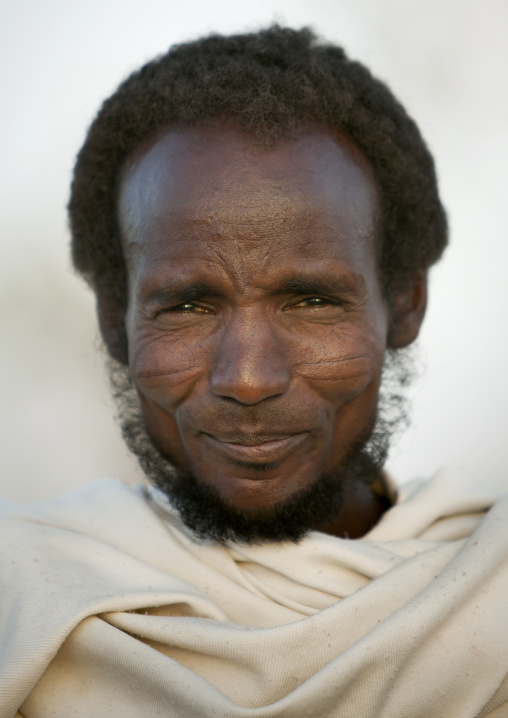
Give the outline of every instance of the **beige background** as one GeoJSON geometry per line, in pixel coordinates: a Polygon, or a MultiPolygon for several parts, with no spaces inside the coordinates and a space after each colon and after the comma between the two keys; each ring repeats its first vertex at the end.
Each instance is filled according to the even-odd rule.
{"type": "Polygon", "coordinates": [[[443,197],[451,216],[452,246],[432,278],[430,310],[420,344],[421,363],[427,370],[413,390],[413,425],[392,452],[389,467],[400,483],[416,475],[428,475],[444,464],[458,466],[477,476],[505,476],[508,462],[505,409],[507,400],[508,298],[508,151],[507,128],[508,2],[501,0],[260,0],[254,3],[156,0],[76,0],[72,3],[61,0],[22,0],[4,5],[1,12],[0,215],[0,494],[24,500],[52,495],[105,474],[136,480],[139,472],[123,446],[113,421],[94,322],[92,297],[68,269],[65,207],[72,163],[88,125],[99,104],[129,71],[174,43],[214,30],[229,32],[257,27],[275,19],[297,26],[309,24],[373,68],[390,85],[418,121],[437,159],[443,197]]]}

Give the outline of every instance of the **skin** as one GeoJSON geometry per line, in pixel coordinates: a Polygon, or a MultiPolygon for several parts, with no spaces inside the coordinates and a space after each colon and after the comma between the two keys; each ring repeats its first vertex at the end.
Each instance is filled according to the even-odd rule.
{"type": "MultiPolygon", "coordinates": [[[[156,446],[178,466],[216,489],[225,502],[246,512],[262,512],[314,483],[321,474],[336,472],[352,449],[367,438],[374,423],[382,366],[388,341],[399,347],[415,338],[425,309],[424,281],[419,280],[388,307],[379,272],[379,196],[369,163],[343,135],[309,127],[271,149],[254,147],[248,137],[234,127],[224,124],[205,129],[174,127],[139,148],[124,166],[119,192],[118,214],[128,273],[129,300],[125,319],[130,373],[140,397],[147,428],[156,446]]],[[[343,506],[338,517],[316,528],[336,535],[361,536],[378,521],[382,509],[364,482],[344,479],[343,506]]],[[[101,307],[103,331],[108,342],[107,308],[101,307]]]]}

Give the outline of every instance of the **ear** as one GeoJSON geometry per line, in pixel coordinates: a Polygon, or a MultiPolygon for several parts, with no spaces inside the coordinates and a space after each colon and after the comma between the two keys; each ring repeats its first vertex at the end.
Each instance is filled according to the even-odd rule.
{"type": "Polygon", "coordinates": [[[427,273],[423,270],[416,273],[404,291],[394,293],[390,296],[389,303],[391,315],[388,333],[388,346],[395,349],[407,346],[417,338],[425,313],[427,302],[427,273]]]}
{"type": "Polygon", "coordinates": [[[108,298],[100,293],[97,297],[97,310],[100,332],[111,356],[118,361],[124,364],[128,364],[128,349],[127,336],[125,326],[125,311],[121,303],[114,299],[108,298]]]}

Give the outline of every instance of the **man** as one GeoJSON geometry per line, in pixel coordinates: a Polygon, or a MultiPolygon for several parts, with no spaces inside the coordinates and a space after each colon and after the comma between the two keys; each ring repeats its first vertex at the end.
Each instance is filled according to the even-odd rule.
{"type": "Polygon", "coordinates": [[[141,462],[152,488],[132,490],[115,481],[101,481],[60,499],[28,507],[10,504],[3,507],[1,716],[238,716],[429,717],[508,716],[507,502],[447,471],[428,482],[416,481],[396,493],[382,468],[400,407],[400,386],[409,376],[403,350],[415,340],[425,313],[427,272],[446,245],[446,221],[438,196],[432,160],[415,126],[387,89],[338,48],[319,44],[310,32],[274,28],[251,35],[210,38],[174,48],[130,77],[103,106],[78,157],[70,204],[74,264],[96,291],[100,327],[107,349],[125,438],[141,462]]]}

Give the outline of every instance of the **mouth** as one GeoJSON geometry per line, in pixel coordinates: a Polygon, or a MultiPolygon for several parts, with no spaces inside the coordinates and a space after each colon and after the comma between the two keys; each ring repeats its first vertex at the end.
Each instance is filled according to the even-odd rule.
{"type": "Polygon", "coordinates": [[[206,433],[204,435],[206,442],[214,449],[237,464],[263,465],[278,463],[290,456],[306,438],[306,432],[286,436],[272,437],[236,437],[227,441],[206,433]]]}

